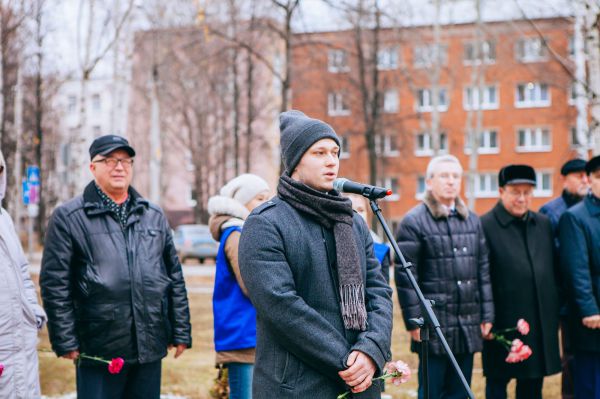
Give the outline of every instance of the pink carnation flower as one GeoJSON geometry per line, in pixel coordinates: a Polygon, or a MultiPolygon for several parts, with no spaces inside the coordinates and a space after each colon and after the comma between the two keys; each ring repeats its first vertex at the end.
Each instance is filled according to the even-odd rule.
{"type": "Polygon", "coordinates": [[[519,319],[517,323],[517,329],[521,335],[526,335],[529,333],[530,329],[529,323],[525,320],[523,319],[519,319]]]}

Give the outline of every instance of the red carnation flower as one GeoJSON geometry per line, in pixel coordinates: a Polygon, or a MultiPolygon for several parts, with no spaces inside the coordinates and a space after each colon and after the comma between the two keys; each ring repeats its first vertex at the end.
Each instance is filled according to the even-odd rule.
{"type": "Polygon", "coordinates": [[[2,364],[0,364],[0,376],[2,376],[4,369],[4,365],[2,364]]]}
{"type": "Polygon", "coordinates": [[[123,367],[124,363],[125,363],[123,359],[119,357],[120,358],[113,358],[109,364],[108,369],[111,374],[116,374],[120,373],[120,372],[123,367]]]}

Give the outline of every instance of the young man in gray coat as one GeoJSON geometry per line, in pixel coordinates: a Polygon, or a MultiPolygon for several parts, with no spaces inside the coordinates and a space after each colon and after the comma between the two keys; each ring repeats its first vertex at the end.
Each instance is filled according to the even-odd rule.
{"type": "MultiPolygon", "coordinates": [[[[4,366],[0,380],[0,398],[15,399],[26,399],[40,397],[37,348],[38,332],[46,321],[46,315],[38,303],[36,291],[29,272],[29,264],[24,254],[16,231],[11,218],[4,208],[0,208],[0,365],[4,366]]],[[[0,202],[5,197],[7,171],[3,156],[0,151],[0,202]]]]}
{"type": "Polygon", "coordinates": [[[373,377],[381,374],[386,361],[390,359],[390,340],[392,325],[391,290],[383,278],[375,255],[369,230],[362,218],[352,210],[351,201],[332,189],[338,173],[339,138],[330,126],[321,121],[309,118],[298,110],[281,113],[280,120],[282,158],[286,169],[279,182],[277,197],[254,210],[247,220],[241,237],[239,250],[241,274],[257,313],[257,343],[253,390],[254,399],[319,398],[330,399],[350,388],[355,398],[381,398],[380,383],[373,383],[373,377]]]}

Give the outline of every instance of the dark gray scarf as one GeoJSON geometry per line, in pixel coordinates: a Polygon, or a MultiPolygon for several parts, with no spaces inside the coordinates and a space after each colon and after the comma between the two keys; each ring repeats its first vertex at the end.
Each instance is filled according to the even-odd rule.
{"type": "Polygon", "coordinates": [[[340,196],[336,191],[332,194],[324,193],[313,189],[283,174],[279,179],[278,192],[279,197],[296,209],[307,214],[316,220],[319,224],[328,229],[333,229],[337,259],[338,278],[340,292],[342,317],[346,329],[366,331],[367,318],[364,295],[364,288],[357,246],[352,228],[353,220],[353,212],[350,199],[340,196]]]}

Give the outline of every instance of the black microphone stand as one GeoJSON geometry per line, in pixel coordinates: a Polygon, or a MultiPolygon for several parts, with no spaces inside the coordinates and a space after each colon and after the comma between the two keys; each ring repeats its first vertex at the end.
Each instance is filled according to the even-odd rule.
{"type": "Polygon", "coordinates": [[[428,360],[429,353],[428,348],[429,334],[429,330],[433,328],[454,368],[456,373],[459,377],[467,394],[470,399],[475,399],[474,395],[467,382],[441,330],[440,324],[432,308],[432,301],[426,299],[423,294],[419,286],[410,269],[412,265],[406,261],[393,236],[384,218],[376,200],[379,196],[372,196],[367,193],[362,194],[369,199],[371,208],[382,226],[386,235],[402,265],[401,268],[405,273],[409,280],[420,302],[422,317],[418,319],[411,319],[421,330],[421,364],[423,371],[424,398],[429,399],[429,383],[428,360]]]}

